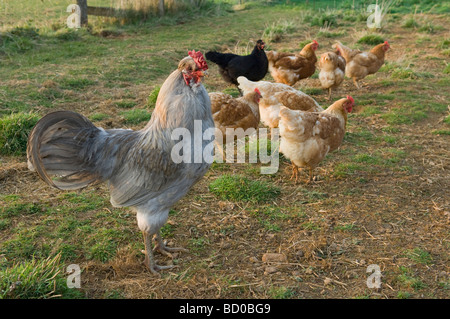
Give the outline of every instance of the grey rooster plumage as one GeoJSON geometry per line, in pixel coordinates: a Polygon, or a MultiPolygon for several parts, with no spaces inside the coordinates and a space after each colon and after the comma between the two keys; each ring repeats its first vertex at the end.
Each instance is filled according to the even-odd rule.
{"type": "Polygon", "coordinates": [[[173,129],[181,128],[190,132],[192,158],[196,152],[202,152],[212,140],[202,140],[201,145],[194,143],[194,129],[196,120],[200,120],[202,133],[209,129],[214,128],[209,97],[200,80],[207,67],[202,55],[196,51],[180,61],[178,68],[167,79],[162,86],[151,119],[142,130],[114,129],[105,130],[94,125],[85,116],[69,111],[52,112],[40,120],[30,134],[27,149],[28,165],[31,170],[35,170],[44,181],[53,186],[64,190],[77,189],[101,182],[108,182],[112,204],[117,207],[133,207],[137,214],[138,226],[143,233],[146,250],[146,264],[153,273],[165,267],[156,265],[153,259],[151,244],[151,236],[156,235],[156,248],[165,254],[174,249],[165,246],[160,237],[159,230],[167,220],[170,208],[187,193],[192,186],[205,174],[212,161],[204,158],[198,163],[186,161],[179,163],[172,159],[172,148],[181,141],[172,138],[173,129]]]}

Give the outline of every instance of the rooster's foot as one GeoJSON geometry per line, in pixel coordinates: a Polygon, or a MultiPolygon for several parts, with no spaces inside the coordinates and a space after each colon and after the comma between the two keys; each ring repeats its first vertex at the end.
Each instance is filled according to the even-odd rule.
{"type": "Polygon", "coordinates": [[[159,272],[159,271],[173,268],[179,266],[174,265],[170,265],[164,266],[158,265],[151,259],[146,255],[146,257],[144,261],[144,265],[148,268],[151,273],[159,277],[161,276],[159,272]]]}
{"type": "Polygon", "coordinates": [[[168,247],[166,246],[166,242],[162,240],[160,233],[159,231],[155,236],[155,240],[156,242],[153,250],[156,251],[160,252],[162,254],[171,258],[173,258],[172,254],[170,253],[177,252],[188,252],[188,250],[184,248],[168,247]]]}

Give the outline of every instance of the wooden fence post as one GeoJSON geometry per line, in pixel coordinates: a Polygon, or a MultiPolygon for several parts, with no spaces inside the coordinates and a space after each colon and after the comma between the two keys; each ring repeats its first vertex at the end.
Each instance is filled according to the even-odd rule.
{"type": "Polygon", "coordinates": [[[81,12],[80,21],[81,26],[87,26],[88,22],[88,12],[87,0],[77,0],[77,4],[80,8],[81,12]]]}

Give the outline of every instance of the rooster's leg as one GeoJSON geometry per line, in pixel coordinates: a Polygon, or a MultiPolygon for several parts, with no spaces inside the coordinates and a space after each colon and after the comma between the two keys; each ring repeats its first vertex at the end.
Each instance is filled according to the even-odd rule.
{"type": "Polygon", "coordinates": [[[188,252],[188,250],[184,248],[167,247],[165,243],[162,239],[161,236],[160,232],[159,230],[155,236],[156,245],[155,243],[154,251],[158,251],[162,254],[171,257],[169,258],[173,258],[171,252],[188,252]]]}
{"type": "Polygon", "coordinates": [[[359,84],[356,78],[353,78],[353,82],[359,91],[360,87],[359,84]]]}
{"type": "Polygon", "coordinates": [[[329,89],[328,87],[328,100],[331,100],[331,96],[332,92],[331,86],[329,89]]]}
{"type": "Polygon", "coordinates": [[[152,274],[159,275],[158,271],[165,269],[169,269],[174,267],[173,265],[169,266],[161,266],[157,265],[154,259],[153,253],[152,250],[152,234],[143,231],[145,249],[145,253],[146,257],[145,258],[144,263],[151,272],[152,274]]]}

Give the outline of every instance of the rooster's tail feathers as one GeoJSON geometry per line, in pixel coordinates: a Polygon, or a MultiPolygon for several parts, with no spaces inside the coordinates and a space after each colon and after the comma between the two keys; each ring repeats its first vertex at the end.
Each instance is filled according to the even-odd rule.
{"type": "Polygon", "coordinates": [[[49,114],[40,119],[29,135],[27,149],[27,154],[28,166],[31,170],[35,170],[45,182],[54,187],[65,190],[83,188],[90,184],[101,181],[101,177],[95,173],[94,165],[93,161],[87,161],[88,156],[86,146],[92,144],[93,139],[102,131],[95,126],[85,117],[77,113],[69,111],[58,111],[49,114]],[[48,175],[58,175],[58,178],[53,179],[48,175]]]}

